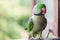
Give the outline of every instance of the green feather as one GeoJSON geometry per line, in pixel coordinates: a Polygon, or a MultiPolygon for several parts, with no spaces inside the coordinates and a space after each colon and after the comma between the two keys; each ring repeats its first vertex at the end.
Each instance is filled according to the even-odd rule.
{"type": "Polygon", "coordinates": [[[43,7],[45,7],[45,4],[38,4],[37,7],[38,9],[42,10],[43,7]]]}
{"type": "Polygon", "coordinates": [[[28,32],[30,32],[31,31],[33,27],[33,22],[31,18],[28,22],[27,27],[28,32]]]}

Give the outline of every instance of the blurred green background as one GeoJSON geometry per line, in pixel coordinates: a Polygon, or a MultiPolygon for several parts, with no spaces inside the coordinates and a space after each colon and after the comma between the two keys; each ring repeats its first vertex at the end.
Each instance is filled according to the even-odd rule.
{"type": "Polygon", "coordinates": [[[31,14],[30,10],[31,12],[30,5],[31,0],[0,0],[0,40],[7,40],[16,39],[20,39],[27,38],[28,34],[28,32],[24,30],[28,21],[28,20],[31,15],[31,14]]]}

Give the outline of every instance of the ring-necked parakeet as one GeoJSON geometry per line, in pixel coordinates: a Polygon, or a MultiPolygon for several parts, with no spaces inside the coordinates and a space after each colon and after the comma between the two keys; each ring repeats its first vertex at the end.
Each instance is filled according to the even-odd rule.
{"type": "Polygon", "coordinates": [[[45,18],[46,8],[45,4],[41,4],[39,3],[35,5],[33,9],[33,13],[32,17],[30,17],[27,25],[27,29],[30,34],[29,33],[29,38],[33,37],[37,37],[36,36],[38,33],[39,37],[42,37],[42,32],[45,28],[47,24],[47,19],[45,18]]]}

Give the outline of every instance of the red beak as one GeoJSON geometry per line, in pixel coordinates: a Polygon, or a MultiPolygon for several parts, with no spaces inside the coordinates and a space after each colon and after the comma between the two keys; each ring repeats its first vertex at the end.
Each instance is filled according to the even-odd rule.
{"type": "Polygon", "coordinates": [[[42,8],[42,14],[45,14],[46,12],[46,8],[42,8]]]}

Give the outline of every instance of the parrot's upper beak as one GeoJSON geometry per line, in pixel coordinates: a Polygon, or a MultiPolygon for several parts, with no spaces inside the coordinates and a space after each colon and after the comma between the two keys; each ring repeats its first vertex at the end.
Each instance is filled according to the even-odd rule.
{"type": "Polygon", "coordinates": [[[46,14],[46,8],[42,8],[42,14],[46,14]]]}

